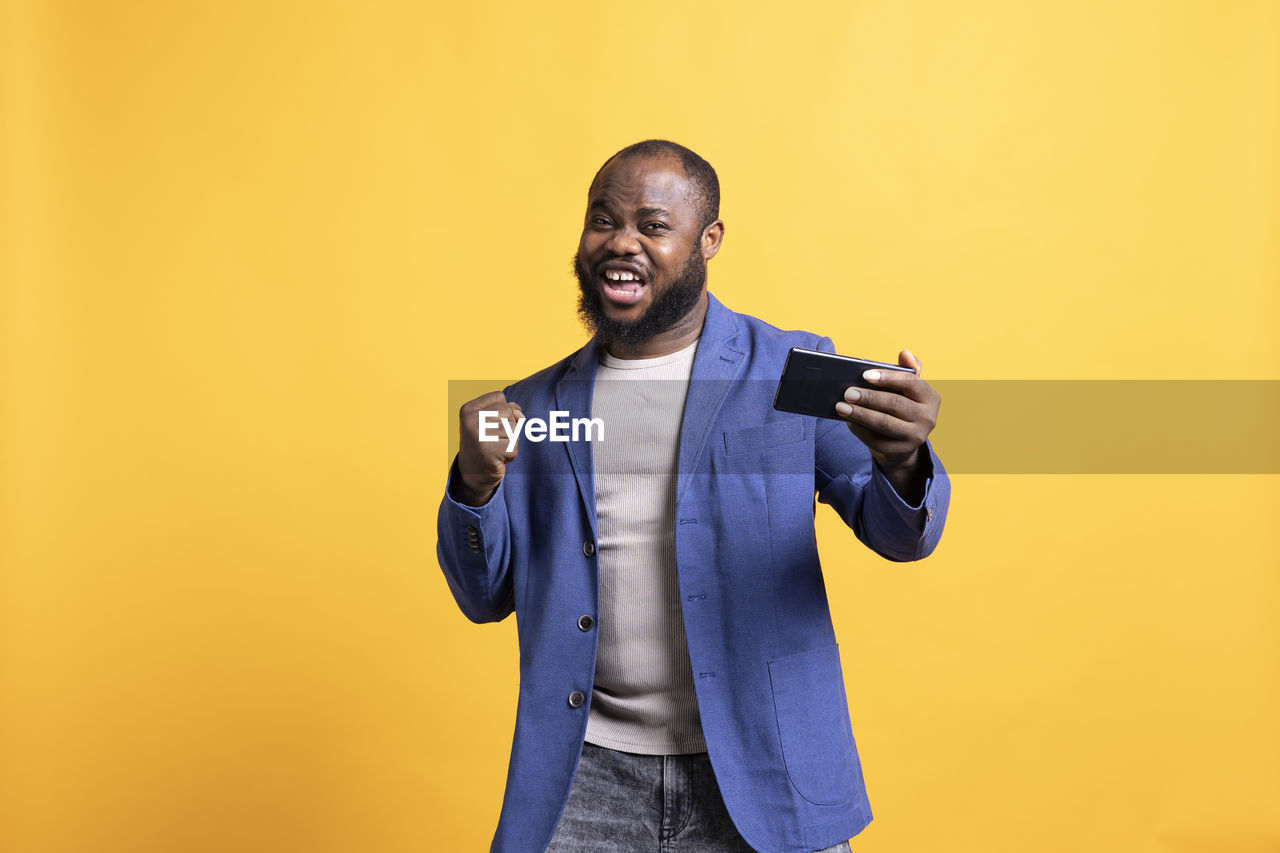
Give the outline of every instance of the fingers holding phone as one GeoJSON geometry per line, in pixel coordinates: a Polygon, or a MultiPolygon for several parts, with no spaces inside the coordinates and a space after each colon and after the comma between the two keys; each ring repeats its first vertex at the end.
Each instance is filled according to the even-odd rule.
{"type": "Polygon", "coordinates": [[[921,362],[905,349],[899,356],[899,365],[912,368],[912,372],[872,369],[864,372],[862,377],[870,387],[849,387],[835,408],[837,413],[849,423],[851,431],[866,444],[881,468],[893,467],[907,460],[925,441],[936,425],[941,395],[916,372],[921,362]]]}
{"type": "Polygon", "coordinates": [[[920,376],[921,361],[908,350],[900,352],[897,365],[794,347],[788,356],[774,401],[775,409],[845,421],[853,434],[866,445],[878,467],[887,475],[901,496],[914,495],[922,489],[920,450],[936,423],[941,400],[936,390],[920,376]]]}

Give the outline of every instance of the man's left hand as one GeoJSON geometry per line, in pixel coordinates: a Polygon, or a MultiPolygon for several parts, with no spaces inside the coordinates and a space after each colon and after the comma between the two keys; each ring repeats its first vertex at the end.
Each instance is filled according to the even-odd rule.
{"type": "Polygon", "coordinates": [[[915,373],[891,370],[867,370],[862,376],[877,389],[851,387],[846,390],[843,402],[836,405],[837,412],[848,422],[849,428],[868,448],[875,462],[902,498],[913,505],[923,498],[928,467],[921,448],[936,424],[941,397],[920,375],[923,364],[907,349],[899,354],[898,365],[915,369],[915,373]]]}

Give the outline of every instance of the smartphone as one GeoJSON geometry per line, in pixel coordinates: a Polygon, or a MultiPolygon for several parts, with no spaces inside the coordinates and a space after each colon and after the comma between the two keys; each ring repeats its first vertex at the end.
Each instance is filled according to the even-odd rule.
{"type": "Polygon", "coordinates": [[[889,370],[914,373],[914,369],[894,364],[793,347],[788,354],[772,405],[776,410],[838,420],[843,420],[835,410],[835,405],[843,400],[844,393],[848,387],[875,388],[879,390],[890,390],[872,384],[863,379],[863,372],[872,369],[889,370]]]}

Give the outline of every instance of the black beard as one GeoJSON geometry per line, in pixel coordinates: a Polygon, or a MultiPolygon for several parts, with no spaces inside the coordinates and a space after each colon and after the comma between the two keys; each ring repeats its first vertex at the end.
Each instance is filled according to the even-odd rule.
{"type": "Polygon", "coordinates": [[[602,345],[617,343],[629,346],[640,345],[676,326],[696,307],[706,282],[706,261],[696,249],[687,259],[677,279],[661,292],[655,292],[651,305],[634,321],[620,321],[606,317],[597,279],[583,265],[579,256],[575,254],[573,266],[580,288],[578,313],[583,323],[602,345]]]}

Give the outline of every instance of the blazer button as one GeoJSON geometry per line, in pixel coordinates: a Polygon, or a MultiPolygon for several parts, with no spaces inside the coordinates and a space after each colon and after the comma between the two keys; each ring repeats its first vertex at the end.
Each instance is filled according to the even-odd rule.
{"type": "Polygon", "coordinates": [[[570,707],[575,709],[581,707],[585,701],[585,697],[583,693],[579,691],[573,691],[568,697],[568,703],[570,707]]]}
{"type": "Polygon", "coordinates": [[[591,541],[589,540],[583,543],[582,549],[585,556],[592,557],[596,552],[596,545],[591,541]]]}
{"type": "Polygon", "coordinates": [[[579,629],[584,632],[590,631],[594,624],[593,618],[589,615],[582,615],[577,622],[579,629]]]}

